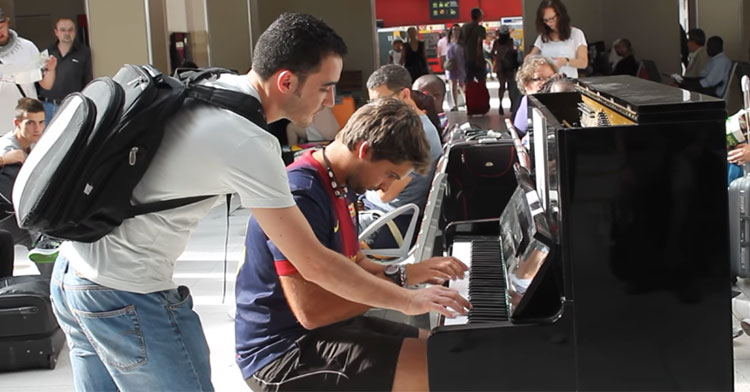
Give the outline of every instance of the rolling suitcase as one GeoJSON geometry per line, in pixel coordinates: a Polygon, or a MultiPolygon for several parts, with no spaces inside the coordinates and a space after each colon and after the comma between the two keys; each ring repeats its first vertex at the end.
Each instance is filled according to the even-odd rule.
{"type": "Polygon", "coordinates": [[[517,183],[512,166],[517,162],[514,143],[508,134],[476,129],[468,129],[455,132],[447,150],[447,164],[446,168],[447,182],[446,193],[443,202],[443,216],[447,222],[469,220],[498,218],[515,190],[517,183]]]}
{"type": "Polygon", "coordinates": [[[51,307],[49,284],[49,280],[37,275],[16,276],[0,279],[0,371],[7,371],[34,368],[45,368],[54,369],[56,365],[58,356],[65,341],[64,335],[56,320],[51,307]]]}
{"type": "Polygon", "coordinates": [[[482,115],[487,113],[490,109],[490,98],[488,89],[487,89],[485,81],[477,81],[473,80],[466,83],[465,92],[465,96],[467,112],[467,115],[482,115]]]}
{"type": "MultiPolygon", "coordinates": [[[[743,176],[731,182],[728,189],[729,203],[729,216],[730,228],[729,232],[730,248],[730,259],[732,275],[741,278],[750,278],[750,174],[749,165],[745,164],[743,168],[745,172],[743,176]]],[[[750,104],[750,78],[743,76],[742,81],[742,88],[743,92],[746,116],[748,108],[750,104]]],[[[750,140],[746,136],[745,140],[750,140]]]]}

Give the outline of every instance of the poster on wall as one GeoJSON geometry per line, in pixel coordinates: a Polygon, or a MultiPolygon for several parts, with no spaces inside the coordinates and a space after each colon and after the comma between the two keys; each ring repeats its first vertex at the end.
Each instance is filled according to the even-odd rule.
{"type": "Polygon", "coordinates": [[[430,8],[430,19],[455,19],[459,17],[459,11],[458,0],[428,0],[430,8]]]}

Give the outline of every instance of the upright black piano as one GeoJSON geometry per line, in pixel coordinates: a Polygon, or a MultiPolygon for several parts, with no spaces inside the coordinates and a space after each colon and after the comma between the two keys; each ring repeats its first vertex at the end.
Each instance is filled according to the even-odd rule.
{"type": "Polygon", "coordinates": [[[446,223],[442,231],[446,252],[456,254],[469,243],[472,273],[459,289],[469,296],[477,311],[474,317],[443,321],[433,328],[428,341],[429,382],[431,390],[650,390],[732,390],[734,385],[731,327],[725,129],[726,109],[722,100],[627,76],[585,78],[576,82],[575,91],[529,96],[529,111],[533,124],[533,168],[517,168],[518,187],[500,218],[446,223]],[[516,288],[519,276],[512,276],[535,250],[543,249],[543,261],[522,291],[516,288]],[[507,229],[520,220],[522,235],[507,229]]]}

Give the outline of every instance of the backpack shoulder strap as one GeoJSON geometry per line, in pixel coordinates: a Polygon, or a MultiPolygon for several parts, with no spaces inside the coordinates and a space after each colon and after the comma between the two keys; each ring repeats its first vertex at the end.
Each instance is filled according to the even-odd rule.
{"type": "Polygon", "coordinates": [[[186,87],[188,97],[195,99],[208,104],[229,110],[245,118],[266,130],[267,126],[262,106],[259,100],[252,96],[247,94],[232,90],[217,88],[199,84],[200,80],[215,79],[226,73],[236,75],[237,73],[231,70],[215,67],[211,68],[195,69],[180,71],[176,71],[175,78],[184,83],[186,87]]]}
{"type": "MultiPolygon", "coordinates": [[[[219,68],[210,68],[199,70],[190,70],[177,74],[176,78],[186,84],[187,97],[231,111],[247,119],[265,130],[268,128],[261,103],[257,98],[241,92],[202,85],[197,83],[202,80],[216,77],[223,73],[234,73],[225,69],[219,68]]],[[[216,195],[208,195],[166,200],[136,205],[132,207],[129,218],[139,215],[176,208],[207,199],[216,195]]]]}
{"type": "Polygon", "coordinates": [[[193,84],[205,79],[218,78],[222,74],[228,73],[231,74],[237,74],[237,73],[228,69],[217,67],[209,67],[211,68],[188,69],[177,69],[175,72],[174,77],[187,84],[193,84]]]}
{"type": "Polygon", "coordinates": [[[214,195],[209,195],[205,196],[199,196],[165,200],[135,205],[131,207],[130,214],[125,218],[132,218],[132,217],[149,213],[172,209],[201,201],[216,196],[214,195]]]}
{"type": "Polygon", "coordinates": [[[268,129],[261,102],[256,98],[248,94],[226,89],[216,88],[195,84],[188,87],[187,91],[188,97],[193,98],[205,103],[229,110],[247,119],[265,130],[268,129]]]}

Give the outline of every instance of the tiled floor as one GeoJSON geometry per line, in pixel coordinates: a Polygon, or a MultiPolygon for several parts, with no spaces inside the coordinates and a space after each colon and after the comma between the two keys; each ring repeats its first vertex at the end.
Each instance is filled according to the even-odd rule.
{"type": "MultiPolygon", "coordinates": [[[[226,274],[224,274],[224,245],[226,229],[226,210],[223,205],[214,209],[193,234],[187,249],[178,261],[174,277],[177,283],[188,285],[193,295],[196,311],[200,314],[211,351],[212,378],[214,386],[218,391],[237,391],[248,390],[234,361],[234,336],[233,323],[228,314],[234,303],[234,276],[238,261],[241,257],[244,232],[249,213],[245,210],[236,210],[230,217],[226,274]],[[227,278],[227,297],[223,299],[222,276],[227,278]]],[[[45,391],[54,392],[73,391],[72,373],[67,348],[60,355],[57,368],[53,370],[35,370],[0,374],[0,391],[28,392],[45,391]]],[[[737,391],[750,391],[750,336],[744,335],[734,340],[735,356],[735,386],[737,391]]],[[[468,119],[484,128],[502,129],[502,118],[496,113],[499,102],[496,96],[496,83],[489,81],[488,86],[492,95],[492,110],[487,116],[473,117],[468,119]]],[[[35,266],[26,260],[26,249],[17,246],[15,274],[33,274],[37,272],[35,266]]],[[[465,112],[459,111],[450,114],[452,120],[460,122],[466,121],[465,112]]],[[[750,284],[742,282],[741,287],[750,299],[750,284]]],[[[510,105],[506,98],[503,103],[506,108],[510,105]]]]}

